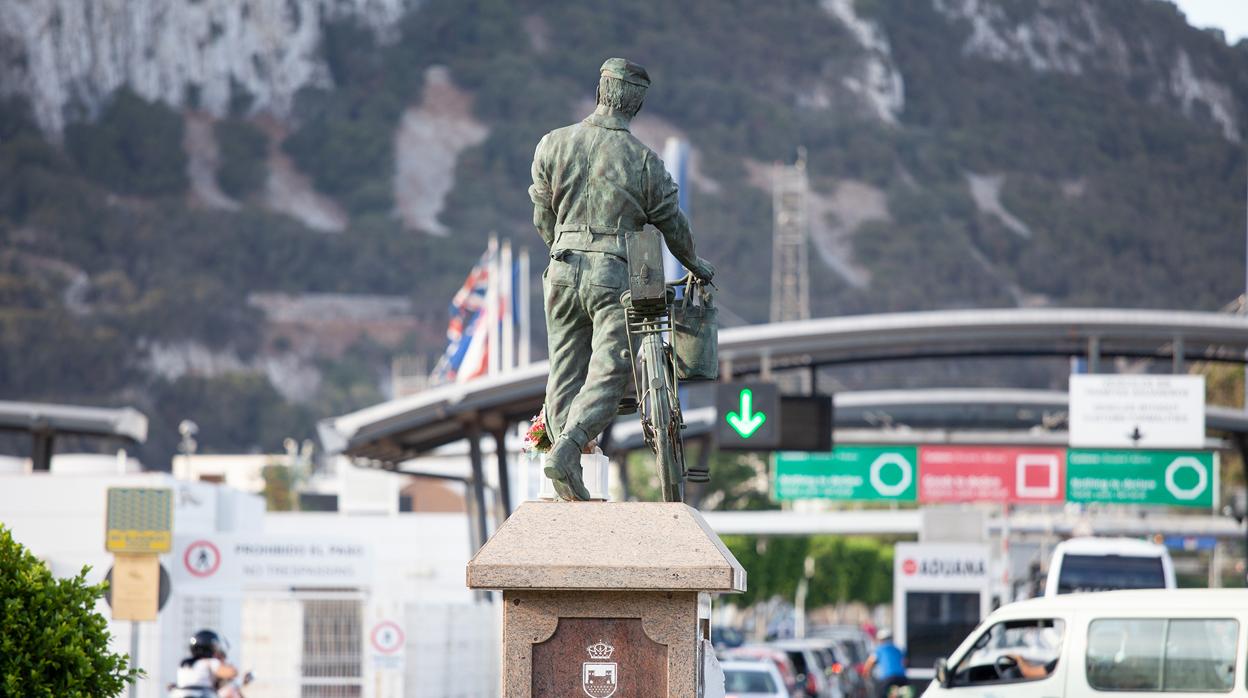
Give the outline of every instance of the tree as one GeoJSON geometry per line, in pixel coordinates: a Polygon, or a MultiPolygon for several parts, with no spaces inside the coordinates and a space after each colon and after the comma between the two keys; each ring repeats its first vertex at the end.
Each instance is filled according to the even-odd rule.
{"type": "Polygon", "coordinates": [[[95,604],[105,593],[106,583],[91,585],[86,583],[86,567],[74,578],[56,579],[47,566],[16,541],[6,527],[0,525],[0,598],[5,599],[0,610],[0,694],[10,696],[98,698],[118,695],[142,674],[141,670],[128,666],[128,657],[108,652],[109,634],[106,618],[94,611],[95,604]]]}
{"type": "Polygon", "coordinates": [[[809,608],[848,602],[878,604],[890,602],[892,595],[892,542],[864,538],[818,535],[820,536],[763,538],[748,536],[724,536],[723,541],[747,572],[747,591],[743,594],[724,598],[726,602],[743,608],[777,597],[792,601],[799,581],[805,573],[805,559],[809,556],[814,560],[814,575],[810,582],[809,608]]]}
{"type": "Polygon", "coordinates": [[[125,194],[144,196],[157,196],[183,193],[187,189],[186,156],[182,146],[184,129],[182,117],[164,104],[147,101],[129,89],[124,87],[116,92],[96,123],[73,123],[64,131],[67,149],[86,175],[97,182],[125,194]]]}
{"type": "Polygon", "coordinates": [[[266,509],[270,511],[292,511],[296,509],[296,494],[294,490],[294,475],[288,466],[271,462],[260,470],[265,485],[262,493],[266,502],[266,509]]]}
{"type": "Polygon", "coordinates": [[[223,191],[238,200],[261,190],[267,176],[268,139],[259,128],[241,119],[231,118],[217,122],[215,130],[222,162],[217,173],[217,181],[223,191]]]}

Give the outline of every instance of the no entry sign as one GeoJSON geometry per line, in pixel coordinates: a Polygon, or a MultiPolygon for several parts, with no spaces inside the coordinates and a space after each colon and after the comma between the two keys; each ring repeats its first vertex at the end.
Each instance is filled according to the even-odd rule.
{"type": "Polygon", "coordinates": [[[212,576],[220,568],[221,560],[220,550],[213,542],[206,540],[197,540],[186,547],[183,556],[183,564],[187,572],[193,576],[202,578],[212,576]]]}
{"type": "Polygon", "coordinates": [[[384,620],[374,626],[370,634],[370,640],[373,647],[377,652],[386,655],[396,654],[402,648],[405,642],[405,634],[399,625],[393,621],[384,620]]]}

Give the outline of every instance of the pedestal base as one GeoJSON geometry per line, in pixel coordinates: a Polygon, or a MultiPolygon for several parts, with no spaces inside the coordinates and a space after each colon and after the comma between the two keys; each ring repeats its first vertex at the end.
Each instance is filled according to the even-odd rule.
{"type": "Polygon", "coordinates": [[[503,653],[503,697],[508,698],[702,698],[704,655],[709,651],[711,593],[733,593],[745,590],[745,572],[696,511],[679,503],[530,503],[521,505],[468,564],[467,579],[470,589],[502,589],[504,604],[503,653]]]}
{"type": "Polygon", "coordinates": [[[702,640],[709,640],[709,594],[694,592],[505,591],[503,645],[505,660],[504,695],[508,698],[561,698],[584,695],[619,698],[697,697],[700,682],[702,640]]]}

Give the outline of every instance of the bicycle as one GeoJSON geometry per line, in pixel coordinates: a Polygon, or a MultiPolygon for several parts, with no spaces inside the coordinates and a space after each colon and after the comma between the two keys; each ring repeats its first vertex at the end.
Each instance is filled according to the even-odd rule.
{"type": "Polygon", "coordinates": [[[681,435],[684,425],[678,394],[679,383],[673,349],[668,339],[673,331],[672,312],[676,287],[685,286],[687,294],[705,283],[688,273],[683,279],[665,283],[665,294],[661,302],[633,304],[631,290],[623,293],[620,300],[626,309],[629,351],[633,359],[633,374],[636,399],[644,440],[656,457],[661,492],[664,502],[683,502],[683,487],[687,474],[684,464],[683,440],[681,435]]]}

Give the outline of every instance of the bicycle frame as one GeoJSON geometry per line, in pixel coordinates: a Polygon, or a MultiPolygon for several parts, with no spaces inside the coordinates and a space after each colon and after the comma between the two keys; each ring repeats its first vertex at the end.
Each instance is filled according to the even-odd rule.
{"type": "Polygon", "coordinates": [[[642,313],[634,308],[627,293],[621,299],[626,308],[629,349],[633,363],[633,376],[644,440],[656,456],[662,493],[664,501],[683,501],[684,466],[683,461],[683,444],[679,433],[684,427],[678,396],[678,381],[671,347],[664,335],[672,331],[671,309],[675,294],[674,287],[687,282],[669,282],[664,307],[642,313]]]}

